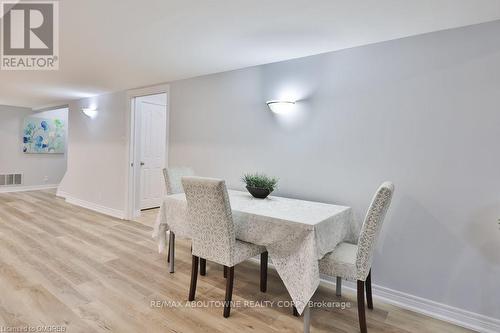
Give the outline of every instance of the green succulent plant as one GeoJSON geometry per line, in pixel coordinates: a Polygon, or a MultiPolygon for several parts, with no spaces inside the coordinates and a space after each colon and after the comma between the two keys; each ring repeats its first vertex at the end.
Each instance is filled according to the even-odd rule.
{"type": "Polygon", "coordinates": [[[269,190],[271,192],[275,190],[277,188],[278,178],[273,177],[269,177],[266,175],[262,173],[248,173],[243,176],[241,180],[244,183],[249,187],[253,187],[265,189],[269,190]]]}

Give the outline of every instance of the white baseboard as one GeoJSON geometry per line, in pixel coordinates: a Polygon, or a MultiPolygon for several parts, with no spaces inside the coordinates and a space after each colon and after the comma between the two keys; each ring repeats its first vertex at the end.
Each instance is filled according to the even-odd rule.
{"type": "Polygon", "coordinates": [[[60,197],[65,198],[65,201],[71,204],[75,205],[91,210],[120,219],[125,219],[125,213],[124,211],[108,207],[95,203],[73,197],[72,195],[62,191],[57,191],[56,195],[60,197]]]}
{"type": "Polygon", "coordinates": [[[23,186],[14,186],[0,187],[0,193],[23,192],[26,191],[44,190],[47,189],[53,189],[58,187],[58,184],[45,184],[43,185],[23,186]]]}
{"type": "MultiPolygon", "coordinates": [[[[381,301],[387,303],[441,320],[469,329],[480,332],[489,333],[495,333],[500,332],[500,320],[495,318],[486,316],[423,298],[381,286],[372,284],[373,298],[381,301]]],[[[356,286],[354,282],[347,281],[343,281],[343,287],[356,292],[356,286]]],[[[335,285],[335,281],[323,277],[321,281],[330,285],[335,285]]]]}
{"type": "Polygon", "coordinates": [[[56,196],[59,197],[66,198],[67,195],[69,195],[65,192],[60,190],[59,186],[56,192],[56,196]]]}

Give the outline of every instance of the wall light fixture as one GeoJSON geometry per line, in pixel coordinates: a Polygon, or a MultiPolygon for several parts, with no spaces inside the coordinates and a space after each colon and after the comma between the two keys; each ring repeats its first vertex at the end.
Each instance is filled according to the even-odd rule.
{"type": "Polygon", "coordinates": [[[266,102],[268,106],[271,111],[277,114],[285,114],[292,110],[296,102],[295,101],[283,100],[272,100],[266,102]]]}
{"type": "Polygon", "coordinates": [[[94,108],[82,108],[82,112],[88,117],[92,119],[95,119],[93,118],[97,117],[98,112],[99,111],[94,108]]]}

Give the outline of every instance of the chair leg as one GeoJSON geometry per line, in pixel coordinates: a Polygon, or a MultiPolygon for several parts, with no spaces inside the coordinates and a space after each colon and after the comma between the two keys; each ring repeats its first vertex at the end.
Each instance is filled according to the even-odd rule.
{"type": "Polygon", "coordinates": [[[232,298],[233,285],[234,279],[234,266],[228,268],[228,275],[226,283],[226,290],[224,308],[223,316],[227,319],[230,315],[230,310],[232,298]]]}
{"type": "Polygon", "coordinates": [[[175,234],[171,231],[170,230],[169,243],[169,255],[170,263],[169,261],[170,267],[170,273],[174,273],[175,255],[175,234]]]}
{"type": "Polygon", "coordinates": [[[224,268],[223,274],[224,278],[227,278],[228,268],[227,266],[222,267],[224,268]]]}
{"type": "Polygon", "coordinates": [[[268,252],[266,251],[261,254],[260,271],[260,291],[262,292],[266,292],[267,290],[267,279],[268,259],[268,252]]]}
{"type": "Polygon", "coordinates": [[[362,333],[367,333],[367,329],[365,311],[365,294],[364,281],[358,280],[357,283],[357,292],[358,312],[360,331],[362,333]]]}
{"type": "Polygon", "coordinates": [[[200,275],[205,276],[206,274],[206,259],[200,258],[200,275]]]}
{"type": "Polygon", "coordinates": [[[168,245],[167,259],[167,263],[171,262],[170,261],[170,242],[168,245]]]}
{"type": "Polygon", "coordinates": [[[367,307],[372,310],[373,308],[372,292],[371,283],[371,269],[370,271],[365,282],[367,302],[367,307]]]}
{"type": "Polygon", "coordinates": [[[338,276],[336,278],[336,296],[341,297],[342,283],[342,278],[338,276]]]}
{"type": "Polygon", "coordinates": [[[191,280],[188,301],[193,301],[195,297],[197,281],[198,273],[198,266],[199,258],[196,256],[192,255],[192,263],[191,276],[191,280]]]}

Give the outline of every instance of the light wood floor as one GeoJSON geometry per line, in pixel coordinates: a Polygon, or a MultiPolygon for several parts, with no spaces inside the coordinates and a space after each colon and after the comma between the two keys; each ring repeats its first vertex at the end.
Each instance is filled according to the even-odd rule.
{"type": "MultiPolygon", "coordinates": [[[[214,307],[204,308],[156,308],[151,306],[151,300],[183,302],[187,301],[190,273],[190,243],[178,240],[176,250],[176,274],[168,274],[164,255],[157,254],[157,246],[151,238],[151,220],[142,222],[122,221],[68,204],[49,191],[0,194],[0,327],[12,327],[48,325],[61,325],[71,332],[302,332],[302,319],[293,317],[290,308],[257,308],[249,307],[233,308],[229,319],[223,319],[221,308],[214,307]]],[[[369,332],[466,332],[468,330],[375,301],[375,311],[367,311],[369,332]]],[[[317,301],[323,300],[350,302],[351,309],[316,308],[312,310],[312,332],[358,332],[357,312],[354,295],[346,290],[342,298],[337,298],[334,291],[322,285],[313,298],[317,301]]],[[[268,293],[259,293],[259,269],[257,263],[247,262],[236,267],[234,301],[289,301],[288,294],[275,271],[269,270],[268,293]]],[[[198,278],[197,301],[223,301],[225,283],[220,266],[208,263],[207,276],[198,278]]]]}

